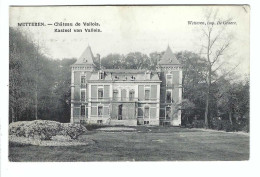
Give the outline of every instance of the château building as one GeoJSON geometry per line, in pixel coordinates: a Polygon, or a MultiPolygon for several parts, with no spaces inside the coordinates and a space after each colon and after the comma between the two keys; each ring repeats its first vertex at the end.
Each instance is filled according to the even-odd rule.
{"type": "MultiPolygon", "coordinates": [[[[83,53],[71,67],[71,123],[87,123],[113,125],[126,125],[130,126],[143,125],[168,125],[179,126],[181,123],[181,111],[179,105],[182,99],[182,68],[179,62],[168,45],[168,47],[158,64],[155,71],[126,69],[97,69],[93,61],[95,59],[91,50],[90,46],[88,46],[83,53]]],[[[96,55],[99,59],[100,55],[96,55]]]]}

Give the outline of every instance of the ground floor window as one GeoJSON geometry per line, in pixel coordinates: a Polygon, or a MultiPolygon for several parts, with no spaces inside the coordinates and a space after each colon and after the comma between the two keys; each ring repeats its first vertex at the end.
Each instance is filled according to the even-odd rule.
{"type": "Polygon", "coordinates": [[[122,120],[122,105],[119,105],[118,108],[118,120],[122,120]]]}
{"type": "Polygon", "coordinates": [[[143,118],[143,108],[139,107],[141,108],[138,108],[138,118],[143,118]]]}
{"type": "Polygon", "coordinates": [[[144,118],[149,118],[149,107],[145,107],[144,110],[144,118]]]}
{"type": "Polygon", "coordinates": [[[81,105],[81,116],[85,116],[85,105],[81,105]]]}
{"type": "Polygon", "coordinates": [[[98,106],[98,116],[102,116],[103,114],[103,106],[98,106]]]}

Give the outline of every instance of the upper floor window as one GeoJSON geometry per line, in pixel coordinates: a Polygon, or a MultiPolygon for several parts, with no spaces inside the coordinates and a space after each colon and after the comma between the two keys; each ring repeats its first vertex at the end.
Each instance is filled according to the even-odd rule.
{"type": "Polygon", "coordinates": [[[85,84],[86,82],[86,77],[85,76],[81,76],[81,84],[85,84]]]}
{"type": "Polygon", "coordinates": [[[113,99],[116,100],[117,100],[118,96],[118,90],[113,90],[113,99]]]}
{"type": "Polygon", "coordinates": [[[166,101],[167,103],[171,103],[172,101],[172,90],[166,90],[166,101]]]}
{"type": "Polygon", "coordinates": [[[150,98],[150,89],[145,89],[145,100],[149,100],[150,98]]]}
{"type": "Polygon", "coordinates": [[[171,74],[167,74],[166,77],[166,85],[170,86],[171,84],[172,86],[172,75],[171,74]]]}
{"type": "Polygon", "coordinates": [[[129,93],[129,101],[133,101],[135,96],[135,91],[133,90],[132,89],[129,93]]]}
{"type": "Polygon", "coordinates": [[[81,100],[84,101],[85,101],[86,93],[85,95],[85,90],[81,90],[81,100]]]}
{"type": "Polygon", "coordinates": [[[99,99],[103,98],[104,94],[103,88],[98,88],[98,97],[99,99]]]}

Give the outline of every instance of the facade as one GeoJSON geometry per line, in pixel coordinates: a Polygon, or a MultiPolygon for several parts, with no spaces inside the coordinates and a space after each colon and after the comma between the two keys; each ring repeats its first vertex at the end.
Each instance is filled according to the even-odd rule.
{"type": "MultiPolygon", "coordinates": [[[[167,50],[158,64],[156,71],[124,69],[96,69],[93,61],[94,57],[89,45],[79,58],[71,67],[71,123],[86,123],[114,125],[126,125],[130,126],[143,125],[170,125],[179,126],[181,123],[181,111],[178,106],[182,99],[182,69],[177,59],[168,46],[167,50]]],[[[97,55],[98,59],[101,56],[97,55]]]]}

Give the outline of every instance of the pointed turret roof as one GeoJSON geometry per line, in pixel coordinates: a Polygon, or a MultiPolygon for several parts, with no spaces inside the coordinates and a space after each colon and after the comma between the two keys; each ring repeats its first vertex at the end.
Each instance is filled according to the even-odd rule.
{"type": "Polygon", "coordinates": [[[78,59],[75,64],[94,64],[93,59],[94,61],[94,57],[93,54],[89,45],[88,46],[84,51],[80,57],[78,59]]]}
{"type": "Polygon", "coordinates": [[[161,59],[158,63],[159,64],[169,64],[178,65],[180,64],[178,60],[174,54],[173,53],[169,46],[169,44],[164,54],[161,59]]]}

